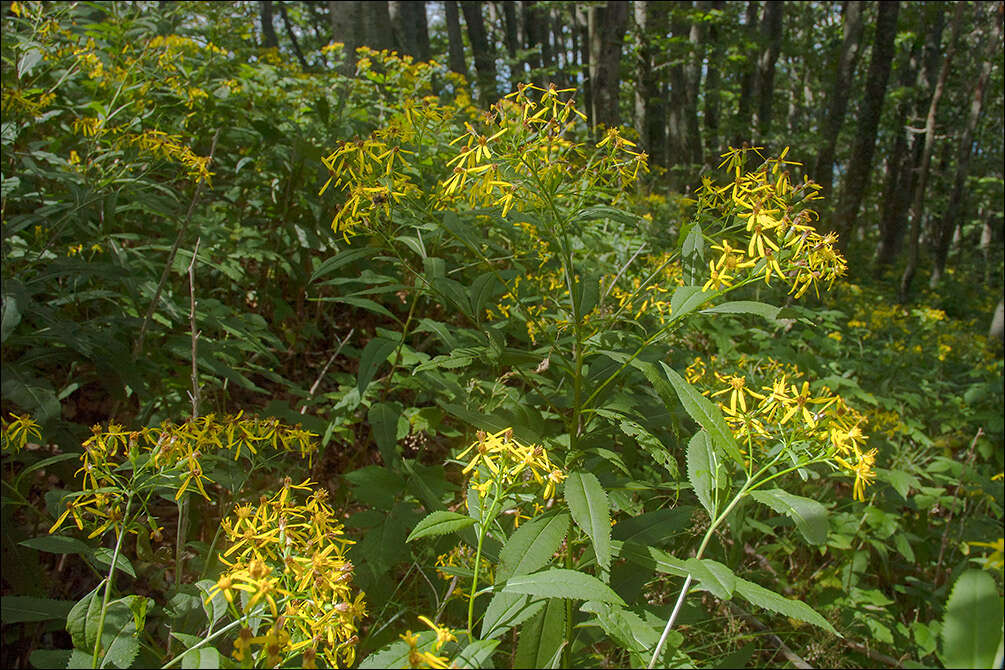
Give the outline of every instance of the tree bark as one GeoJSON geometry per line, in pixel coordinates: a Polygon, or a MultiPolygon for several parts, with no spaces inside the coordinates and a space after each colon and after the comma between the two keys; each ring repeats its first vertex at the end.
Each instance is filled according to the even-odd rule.
{"type": "Polygon", "coordinates": [[[901,278],[898,297],[901,303],[907,302],[911,292],[911,287],[919,265],[921,220],[923,215],[924,196],[928,180],[934,136],[937,108],[943,94],[949,69],[955,54],[963,10],[966,5],[960,2],[956,7],[952,23],[950,40],[930,102],[924,133],[925,137],[917,183],[914,189],[910,213],[911,226],[908,241],[909,245],[907,264],[901,278]]]}
{"type": "Polygon", "coordinates": [[[758,59],[757,70],[757,117],[755,125],[760,138],[770,135],[773,118],[775,65],[780,52],[783,22],[784,3],[770,1],[766,3],[761,24],[761,33],[767,38],[758,59]]]}
{"type": "Polygon", "coordinates": [[[585,109],[591,115],[590,123],[594,122],[592,116],[593,112],[592,77],[591,44],[590,40],[589,19],[590,10],[577,2],[574,7],[574,13],[580,53],[580,62],[583,78],[584,101],[585,109]]]}
{"type": "MultiPolygon", "coordinates": [[[[813,178],[821,187],[821,193],[825,196],[831,196],[836,144],[848,105],[851,85],[860,51],[863,28],[864,3],[845,1],[844,8],[844,32],[842,44],[834,66],[834,75],[826,118],[823,128],[823,145],[817,159],[813,178]]],[[[877,39],[881,35],[877,26],[877,39]]]]}
{"type": "MultiPolygon", "coordinates": [[[[753,140],[755,134],[752,127],[752,118],[754,103],[756,63],[756,55],[748,51],[741,67],[739,99],[732,145],[739,147],[744,141],[753,140]]],[[[744,30],[749,42],[757,42],[759,3],[755,0],[749,0],[746,8],[744,30]]]]}
{"type": "Polygon", "coordinates": [[[343,1],[329,0],[328,7],[333,40],[344,44],[344,57],[339,71],[346,76],[351,76],[355,73],[356,65],[356,48],[361,45],[362,29],[362,9],[360,0],[343,1]]]}
{"type": "Polygon", "coordinates": [[[627,19],[628,3],[615,0],[609,0],[606,6],[595,6],[590,9],[591,76],[593,99],[593,122],[612,127],[619,125],[620,119],[618,106],[620,78],[620,60],[622,48],[622,41],[627,19]]]}
{"type": "Polygon", "coordinates": [[[480,0],[463,0],[461,5],[468,31],[469,40],[471,45],[477,74],[479,98],[484,107],[495,102],[498,98],[496,78],[495,55],[493,46],[489,44],[482,15],[482,9],[480,0]]]}
{"type": "Polygon", "coordinates": [[[261,24],[263,35],[263,44],[265,48],[278,48],[278,40],[274,25],[274,17],[272,4],[272,0],[261,0],[260,5],[260,12],[261,24]]]}
{"type": "Polygon", "coordinates": [[[659,10],[653,7],[653,3],[646,0],[638,0],[634,3],[635,37],[637,48],[635,102],[635,125],[641,139],[642,148],[650,155],[652,164],[665,165],[665,112],[664,99],[660,94],[659,77],[655,70],[653,61],[654,51],[651,36],[658,33],[658,21],[656,16],[659,10]]]}
{"type": "Polygon", "coordinates": [[[879,2],[875,36],[858,127],[851,157],[842,186],[840,202],[836,212],[836,221],[840,248],[846,249],[856,225],[858,212],[869,182],[877,132],[880,120],[895,48],[894,41],[897,31],[899,3],[895,1],[879,2]]]}
{"type": "MultiPolygon", "coordinates": [[[[705,130],[705,141],[706,149],[717,154],[721,152],[720,137],[720,84],[721,80],[720,67],[722,55],[722,45],[719,38],[719,25],[718,20],[711,20],[708,25],[710,50],[708,54],[703,113],[705,130]]],[[[721,12],[724,4],[723,0],[715,0],[709,4],[712,11],[721,12]]]]}
{"type": "MultiPolygon", "coordinates": [[[[963,190],[968,173],[974,135],[980,118],[985,90],[995,60],[1000,60],[1001,49],[998,43],[1001,37],[1002,13],[1003,4],[999,3],[990,22],[992,27],[990,36],[984,31],[978,31],[978,37],[986,39],[986,55],[974,88],[968,117],[959,144],[953,186],[945,211],[936,228],[933,270],[930,279],[930,287],[934,289],[940,282],[944,272],[948,255],[951,236],[962,216],[965,207],[963,190]]],[[[977,25],[985,24],[980,14],[983,7],[978,5],[977,25]]]]}
{"type": "Polygon", "coordinates": [[[989,330],[988,336],[989,340],[998,340],[999,349],[1005,340],[1005,301],[1000,300],[996,307],[989,330]]]}
{"type": "MultiPolygon", "coordinates": [[[[684,72],[686,79],[686,92],[687,98],[685,119],[687,132],[687,142],[689,161],[692,165],[701,165],[704,160],[704,155],[701,132],[701,128],[698,118],[698,94],[701,89],[702,67],[704,59],[703,48],[704,33],[702,22],[699,17],[692,17],[689,30],[688,39],[691,50],[684,72]]],[[[708,11],[710,3],[706,0],[699,0],[696,7],[703,15],[708,11]]]]}
{"type": "Polygon", "coordinates": [[[468,75],[457,5],[456,0],[444,0],[444,6],[448,40],[448,62],[450,70],[466,77],[468,75]]]}
{"type": "Polygon", "coordinates": [[[396,50],[424,62],[430,59],[430,49],[425,1],[403,0],[389,0],[388,5],[388,11],[393,33],[396,50]]]}

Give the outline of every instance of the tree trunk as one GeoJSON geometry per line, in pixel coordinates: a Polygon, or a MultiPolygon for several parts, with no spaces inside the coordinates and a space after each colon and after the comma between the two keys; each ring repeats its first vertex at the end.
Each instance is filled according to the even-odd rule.
{"type": "MultiPolygon", "coordinates": [[[[704,59],[703,50],[703,37],[702,22],[699,17],[692,17],[688,37],[691,50],[685,70],[686,84],[686,112],[685,117],[687,133],[687,142],[689,161],[692,165],[701,165],[704,160],[704,154],[701,133],[701,127],[698,120],[698,94],[701,89],[702,67],[704,59]]],[[[700,0],[697,4],[697,9],[704,15],[708,11],[710,3],[705,0],[700,0]]]]}
{"type": "Polygon", "coordinates": [[[291,23],[285,3],[281,3],[279,7],[285,30],[291,41],[294,52],[304,72],[309,71],[309,66],[302,52],[291,23]]]}
{"type": "Polygon", "coordinates": [[[457,5],[456,0],[445,0],[444,4],[445,16],[448,38],[448,59],[450,71],[466,76],[468,75],[457,5]]]}
{"type": "MultiPolygon", "coordinates": [[[[755,134],[752,127],[752,118],[755,87],[755,72],[756,56],[748,50],[741,68],[739,100],[732,145],[739,147],[745,141],[752,141],[755,134]]],[[[757,42],[758,29],[759,3],[755,0],[749,0],[746,10],[744,30],[749,42],[757,42]]]]}
{"type": "Polygon", "coordinates": [[[989,340],[993,340],[997,339],[999,348],[1001,348],[1005,338],[1005,301],[1000,300],[996,307],[989,330],[988,336],[989,340]]]}
{"type": "Polygon", "coordinates": [[[635,35],[637,49],[635,102],[635,125],[641,139],[642,148],[650,155],[652,164],[665,165],[664,145],[665,139],[665,113],[664,99],[660,94],[659,77],[654,68],[653,58],[654,50],[651,40],[651,35],[656,34],[659,22],[656,15],[659,10],[646,0],[638,0],[634,3],[635,35]]]}
{"type": "Polygon", "coordinates": [[[482,3],[478,0],[463,0],[461,5],[468,31],[469,40],[471,45],[477,74],[479,98],[484,107],[495,102],[498,98],[496,78],[495,55],[493,46],[489,44],[482,15],[482,3]]]}
{"type": "Polygon", "coordinates": [[[590,124],[594,122],[592,116],[593,112],[592,77],[590,32],[589,27],[589,9],[577,2],[573,8],[578,36],[580,55],[580,63],[582,71],[585,110],[591,115],[590,124]]]}
{"type": "Polygon", "coordinates": [[[363,44],[375,50],[390,50],[394,48],[394,38],[388,4],[387,0],[368,0],[360,3],[362,11],[363,44]]]}
{"type": "Polygon", "coordinates": [[[265,48],[278,48],[278,39],[275,31],[273,9],[271,0],[261,0],[260,5],[261,24],[263,35],[263,44],[265,48]]]}
{"type": "Polygon", "coordinates": [[[907,265],[901,278],[899,290],[899,301],[904,304],[909,298],[914,277],[919,266],[921,222],[923,215],[924,196],[928,180],[932,149],[934,145],[934,134],[937,108],[943,94],[948,73],[955,53],[962,15],[965,3],[958,3],[953,17],[950,40],[932,96],[926,121],[920,169],[914,190],[910,212],[911,227],[908,241],[909,245],[907,265]]]}
{"type": "Polygon", "coordinates": [[[620,78],[620,60],[622,48],[622,41],[627,19],[628,3],[615,0],[609,0],[606,6],[592,6],[590,12],[591,78],[593,98],[593,122],[612,127],[619,125],[620,119],[618,106],[620,78]]]}
{"type": "MultiPolygon", "coordinates": [[[[834,66],[834,75],[826,118],[823,128],[823,145],[817,159],[813,179],[821,185],[821,194],[827,197],[831,196],[836,144],[848,105],[852,81],[860,51],[863,23],[864,3],[845,1],[844,8],[844,32],[843,41],[834,66]]],[[[877,40],[881,36],[877,24],[877,40]]]]}
{"type": "Polygon", "coordinates": [[[356,65],[356,48],[361,45],[362,29],[362,4],[359,0],[345,1],[329,0],[328,7],[333,40],[344,44],[344,55],[340,70],[343,75],[351,76],[355,73],[356,65]]]}
{"type": "Polygon", "coordinates": [[[852,153],[842,185],[841,198],[836,214],[837,229],[840,235],[839,242],[842,249],[846,249],[856,225],[859,209],[869,182],[876,138],[895,48],[894,40],[897,30],[899,3],[895,1],[879,2],[875,36],[858,127],[852,153]]]}
{"type": "Polygon", "coordinates": [[[774,87],[775,65],[780,52],[783,22],[784,3],[768,1],[765,6],[764,13],[761,24],[761,33],[767,38],[758,59],[757,70],[757,119],[755,125],[760,138],[768,136],[771,132],[774,97],[774,87]]]}
{"type": "Polygon", "coordinates": [[[400,53],[410,55],[417,60],[424,62],[430,59],[430,49],[425,1],[389,0],[388,5],[388,11],[393,32],[395,47],[400,53]]]}
{"type": "MultiPolygon", "coordinates": [[[[721,153],[722,147],[720,143],[720,87],[721,77],[719,68],[722,56],[722,45],[720,45],[718,20],[712,20],[708,25],[710,50],[708,56],[705,86],[704,107],[705,142],[707,150],[716,154],[721,153]]],[[[724,4],[723,0],[714,0],[710,5],[711,9],[721,11],[724,4]]]]}
{"type": "MultiPolygon", "coordinates": [[[[978,37],[986,39],[986,55],[973,91],[969,115],[959,143],[955,174],[951,194],[944,213],[938,223],[935,234],[934,264],[929,287],[936,288],[941,280],[947,260],[951,235],[962,218],[965,207],[963,190],[968,173],[974,134],[980,118],[985,90],[995,61],[1000,60],[1001,50],[999,43],[1001,37],[1002,13],[1003,4],[999,3],[990,22],[992,27],[990,36],[984,31],[978,31],[978,37]]],[[[980,13],[983,7],[978,5],[977,25],[985,24],[980,13]]]]}
{"type": "MultiPolygon", "coordinates": [[[[504,29],[507,52],[510,59],[515,65],[517,52],[520,46],[519,26],[515,7],[515,3],[505,1],[500,3],[503,12],[504,24],[504,29]]],[[[513,81],[514,89],[516,81],[513,81]]]]}

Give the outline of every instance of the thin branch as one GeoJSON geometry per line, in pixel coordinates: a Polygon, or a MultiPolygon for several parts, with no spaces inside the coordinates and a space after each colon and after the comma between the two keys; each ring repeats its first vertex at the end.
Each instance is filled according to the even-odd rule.
{"type": "Polygon", "coordinates": [[[197,344],[200,333],[196,329],[196,321],[195,310],[196,306],[194,276],[194,269],[199,247],[201,240],[201,236],[197,240],[188,269],[190,294],[190,321],[191,343],[191,363],[192,367],[191,374],[192,390],[190,394],[192,405],[192,420],[198,418],[200,405],[200,391],[198,382],[197,361],[197,344]]]}
{"type": "Polygon", "coordinates": [[[340,353],[344,346],[354,333],[354,329],[350,329],[349,333],[342,339],[337,348],[325,365],[317,378],[311,387],[307,396],[304,400],[301,407],[300,413],[305,414],[307,408],[306,404],[314,395],[321,382],[328,370],[340,353]]]}
{"type": "Polygon", "coordinates": [[[806,670],[812,670],[813,666],[808,663],[785,644],[783,640],[775,634],[771,632],[769,628],[755,616],[746,611],[734,602],[728,602],[729,606],[742,618],[750,625],[758,631],[767,633],[766,639],[779,650],[794,667],[806,670]]]}
{"type": "Polygon", "coordinates": [[[291,40],[295,54],[305,72],[309,71],[309,66],[303,55],[291,24],[285,3],[279,3],[280,12],[286,32],[291,40]]]}

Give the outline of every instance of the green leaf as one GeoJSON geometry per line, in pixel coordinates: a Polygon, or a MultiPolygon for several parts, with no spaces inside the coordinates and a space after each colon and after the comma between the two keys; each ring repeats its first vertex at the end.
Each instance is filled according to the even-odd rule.
{"type": "MultiPolygon", "coordinates": [[[[93,556],[95,562],[111,567],[113,550],[105,547],[100,547],[94,551],[93,556]]],[[[119,553],[116,562],[116,569],[120,571],[124,572],[135,579],[136,577],[135,571],[129,559],[123,554],[119,553]]]]}
{"type": "Polygon", "coordinates": [[[752,301],[732,301],[723,303],[701,311],[704,314],[724,313],[729,314],[740,314],[745,313],[758,315],[774,322],[780,310],[779,307],[760,302],[752,301]]]}
{"type": "Polygon", "coordinates": [[[21,541],[19,545],[31,548],[40,551],[57,554],[88,554],[93,550],[88,544],[74,537],[54,535],[55,536],[41,536],[21,541]]]}
{"type": "Polygon", "coordinates": [[[573,472],[568,475],[564,483],[564,492],[572,517],[578,526],[591,538],[598,563],[605,574],[610,570],[610,534],[611,530],[608,497],[595,475],[591,473],[573,472]]]}
{"type": "Polygon", "coordinates": [[[378,369],[396,348],[399,343],[389,339],[376,337],[368,342],[362,353],[359,366],[358,375],[357,389],[361,397],[375,375],[378,369]]]}
{"type": "MultiPolygon", "coordinates": [[[[646,451],[654,460],[665,468],[670,475],[671,479],[676,480],[679,476],[677,463],[661,441],[640,424],[630,419],[621,419],[617,425],[624,434],[635,439],[636,443],[646,451]]],[[[604,412],[605,416],[613,413],[604,412]]]]}
{"type": "MultiPolygon", "coordinates": [[[[398,640],[365,657],[359,665],[360,669],[369,669],[380,670],[392,668],[405,668],[410,667],[409,659],[410,645],[402,640],[398,640]]],[[[432,631],[422,631],[417,633],[418,639],[415,647],[421,651],[427,651],[436,638],[436,634],[432,631]]]]}
{"type": "Polygon", "coordinates": [[[455,658],[454,663],[456,667],[465,668],[472,668],[493,667],[490,663],[486,664],[499,644],[499,640],[476,640],[461,650],[455,658]]]}
{"type": "Polygon", "coordinates": [[[772,489],[770,490],[755,490],[749,495],[757,501],[768,506],[776,512],[785,514],[792,519],[808,544],[819,545],[826,543],[829,526],[826,507],[814,500],[789,493],[782,489],[772,489]]]}
{"type": "Polygon", "coordinates": [[[687,468],[688,478],[699,501],[706,510],[711,518],[715,518],[717,511],[713,495],[718,487],[719,462],[706,431],[702,430],[693,436],[689,442],[687,450],[687,468]]]}
{"type": "Polygon", "coordinates": [[[646,651],[652,652],[659,640],[660,633],[647,623],[638,615],[630,610],[602,603],[590,601],[581,606],[582,611],[594,613],[600,625],[608,635],[616,640],[626,649],[632,652],[639,653],[646,651]]]}
{"type": "Polygon", "coordinates": [[[735,592],[752,604],[760,607],[819,627],[839,637],[844,637],[834,629],[832,625],[817,612],[806,604],[800,601],[784,597],[757,584],[738,577],[736,579],[735,592]]]}
{"type": "Polygon", "coordinates": [[[964,571],[956,581],[948,599],[941,632],[942,650],[939,656],[945,666],[951,668],[994,668],[995,657],[1002,640],[1003,602],[998,593],[994,578],[983,570],[969,569],[964,571]]]}
{"type": "Polygon", "coordinates": [[[348,248],[323,261],[313,273],[309,280],[311,283],[327,275],[332,273],[343,265],[373,255],[374,250],[370,248],[360,247],[348,248]]]}
{"type": "Polygon", "coordinates": [[[543,610],[521,628],[513,667],[534,668],[551,668],[558,667],[561,651],[565,644],[566,626],[566,603],[560,599],[549,599],[543,610]]]}
{"type": "Polygon", "coordinates": [[[612,536],[627,543],[633,543],[643,545],[657,545],[667,541],[690,525],[690,519],[695,507],[687,505],[666,509],[656,510],[620,521],[612,528],[612,536]]]}
{"type": "Polygon", "coordinates": [[[209,594],[216,582],[210,579],[206,579],[198,581],[195,585],[201,593],[200,602],[210,624],[214,624],[226,613],[228,604],[222,590],[217,591],[212,598],[207,601],[209,594]]]}
{"type": "MultiPolygon", "coordinates": [[[[733,434],[726,423],[719,409],[699,392],[673,369],[661,361],[661,366],[681,403],[685,410],[710,436],[714,445],[720,448],[743,468],[744,460],[733,434]]],[[[651,372],[643,371],[655,386],[658,379],[665,387],[665,381],[652,364],[648,364],[651,372]]]]}
{"type": "Polygon", "coordinates": [[[96,631],[87,632],[90,627],[96,629],[97,621],[101,606],[101,599],[98,595],[104,584],[103,580],[97,587],[77,602],[71,609],[67,616],[66,630],[70,633],[75,649],[87,649],[89,640],[92,648],[96,631]]]}
{"type": "Polygon", "coordinates": [[[521,593],[540,597],[594,600],[625,605],[624,601],[608,586],[593,576],[574,570],[559,568],[554,568],[529,575],[519,575],[511,577],[502,589],[503,593],[521,593]]]}
{"type": "Polygon", "coordinates": [[[482,620],[481,638],[498,638],[511,628],[517,626],[536,614],[545,604],[546,600],[517,593],[500,592],[493,593],[482,620]]]}
{"type": "Polygon", "coordinates": [[[515,575],[530,574],[542,568],[550,562],[554,553],[558,550],[568,530],[569,516],[563,513],[552,515],[540,516],[523,523],[507,541],[500,551],[499,562],[496,572],[496,581],[500,583],[515,575]]]}
{"type": "Polygon", "coordinates": [[[398,420],[402,413],[400,406],[396,403],[376,403],[369,408],[368,419],[385,465],[389,467],[401,459],[397,451],[397,432],[398,420]]]}
{"type": "Polygon", "coordinates": [[[701,286],[681,286],[676,289],[671,297],[671,313],[670,317],[672,321],[677,321],[693,311],[716,295],[713,293],[707,293],[703,291],[701,286]]]}
{"type": "Polygon", "coordinates": [[[626,542],[612,541],[612,548],[616,556],[627,560],[648,570],[674,575],[680,577],[686,577],[688,573],[683,561],[657,548],[633,542],[626,542]]]}
{"type": "Polygon", "coordinates": [[[467,516],[447,511],[434,511],[420,521],[407,537],[406,543],[423,537],[447,534],[475,524],[475,520],[467,516]]]}
{"type": "Polygon", "coordinates": [[[321,298],[320,301],[343,303],[382,315],[388,317],[396,322],[400,322],[396,316],[381,304],[369,299],[356,296],[339,296],[341,297],[321,298]]]}
{"type": "Polygon", "coordinates": [[[66,668],[70,659],[72,650],[65,650],[61,649],[57,650],[39,649],[32,652],[28,661],[36,668],[42,669],[55,668],[66,668]]]}
{"type": "Polygon", "coordinates": [[[215,648],[205,646],[192,650],[191,648],[203,640],[197,636],[173,632],[172,636],[180,641],[189,651],[185,652],[180,661],[180,667],[184,669],[213,669],[221,667],[222,656],[215,648]]]}
{"type": "Polygon", "coordinates": [[[736,576],[728,567],[714,560],[689,558],[685,562],[685,566],[688,571],[699,583],[700,587],[721,600],[727,601],[731,599],[736,585],[736,576]]]}
{"type": "Polygon", "coordinates": [[[72,601],[22,596],[3,596],[0,600],[0,619],[5,624],[65,619],[75,603],[72,601]]]}

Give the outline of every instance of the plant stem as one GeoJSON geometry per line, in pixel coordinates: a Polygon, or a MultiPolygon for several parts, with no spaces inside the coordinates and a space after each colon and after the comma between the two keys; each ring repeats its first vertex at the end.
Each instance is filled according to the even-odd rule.
{"type": "Polygon", "coordinates": [[[480,562],[484,539],[487,534],[488,527],[494,517],[501,495],[498,489],[498,481],[496,484],[495,496],[487,514],[480,514],[481,520],[478,537],[474,567],[472,584],[469,595],[467,630],[470,637],[474,640],[473,631],[473,614],[475,595],[477,588],[479,574],[480,562]]]}
{"type": "Polygon", "coordinates": [[[131,509],[132,499],[132,494],[130,493],[127,500],[120,531],[118,535],[112,557],[108,575],[105,580],[105,586],[92,657],[92,668],[99,668],[98,664],[103,634],[103,629],[110,597],[122,541],[126,533],[126,526],[131,509]]]}
{"type": "Polygon", "coordinates": [[[161,667],[164,669],[168,668],[178,662],[187,654],[206,645],[211,641],[217,637],[237,626],[245,623],[245,617],[232,622],[226,626],[208,636],[183,652],[170,660],[161,667]]]}

